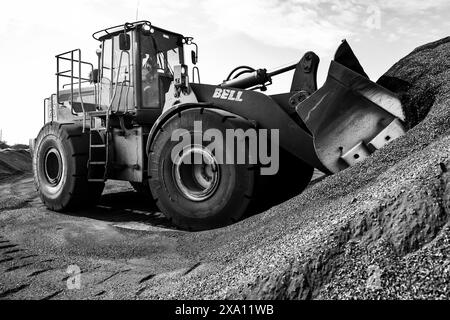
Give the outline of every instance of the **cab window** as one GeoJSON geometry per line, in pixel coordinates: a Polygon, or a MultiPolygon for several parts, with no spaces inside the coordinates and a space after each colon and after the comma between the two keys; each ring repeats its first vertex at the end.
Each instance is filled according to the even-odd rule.
{"type": "Polygon", "coordinates": [[[157,30],[149,35],[141,34],[141,52],[140,57],[141,61],[142,91],[142,95],[143,107],[159,108],[163,102],[164,96],[168,89],[173,78],[173,66],[183,62],[181,42],[180,36],[157,30]]]}

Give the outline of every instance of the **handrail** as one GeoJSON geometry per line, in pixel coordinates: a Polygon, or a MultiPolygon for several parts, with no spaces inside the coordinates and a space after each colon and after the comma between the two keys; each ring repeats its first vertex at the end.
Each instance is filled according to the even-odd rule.
{"type": "Polygon", "coordinates": [[[171,31],[167,30],[154,26],[153,25],[150,21],[146,20],[142,20],[130,23],[126,23],[103,29],[94,33],[92,36],[95,40],[100,41],[102,41],[103,38],[107,36],[113,35],[119,32],[124,32],[122,31],[126,30],[126,32],[130,31],[136,28],[141,25],[146,24],[152,26],[150,27],[154,29],[157,31],[162,32],[169,33],[173,35],[179,36],[184,38],[184,36],[176,32],[171,31]]]}
{"type": "Polygon", "coordinates": [[[54,104],[54,98],[55,94],[52,94],[50,98],[50,102],[51,112],[50,111],[51,117],[51,122],[55,121],[54,120],[55,114],[54,116],[55,111],[54,104]]]}
{"type": "MultiPolygon", "coordinates": [[[[91,81],[90,79],[82,78],[81,79],[85,81],[80,82],[82,83],[86,83],[91,81]]],[[[71,84],[65,84],[61,87],[64,88],[69,85],[71,84]]],[[[79,83],[77,82],[73,83],[76,85],[79,83]]]]}
{"type": "Polygon", "coordinates": [[[50,98],[45,98],[44,101],[44,126],[47,122],[47,118],[49,118],[50,122],[51,122],[55,121],[55,112],[56,110],[56,122],[57,120],[57,111],[54,106],[55,104],[54,97],[55,99],[56,94],[52,94],[50,98]]]}
{"type": "Polygon", "coordinates": [[[192,70],[192,82],[195,83],[195,70],[197,73],[198,83],[202,82],[200,80],[200,72],[198,67],[196,66],[194,66],[192,70]]]}
{"type": "MultiPolygon", "coordinates": [[[[63,90],[66,86],[70,85],[70,96],[71,110],[72,114],[76,115],[78,113],[74,113],[73,107],[74,101],[74,85],[77,85],[78,97],[80,100],[81,107],[83,115],[83,133],[86,128],[86,112],[83,99],[82,92],[82,83],[90,82],[91,80],[81,76],[82,70],[82,65],[90,66],[91,72],[93,72],[94,68],[93,64],[88,62],[82,61],[82,55],[80,49],[75,49],[60,54],[55,56],[57,60],[57,70],[56,74],[57,78],[57,104],[60,104],[59,98],[60,96],[60,77],[66,78],[70,78],[70,83],[62,85],[63,90]],[[70,70],[61,71],[59,70],[60,66],[60,60],[70,61],[70,70]],[[74,63],[78,63],[78,75],[74,75],[74,63]],[[77,78],[78,82],[74,82],[74,78],[77,78]],[[66,56],[70,54],[70,58],[66,56]],[[78,57],[74,57],[75,54],[78,57]],[[70,72],[70,75],[66,74],[70,72]]],[[[98,86],[94,85],[94,90],[95,102],[97,105],[97,87],[98,86]]]]}
{"type": "MultiPolygon", "coordinates": [[[[79,63],[91,66],[93,69],[93,64],[89,62],[82,61],[74,59],[73,61],[75,62],[79,62],[79,63]]],[[[71,61],[71,59],[65,57],[59,56],[57,56],[57,58],[68,61],[71,61]]],[[[75,50],[79,50],[81,49],[77,49],[75,50]]]]}
{"type": "Polygon", "coordinates": [[[98,31],[93,34],[92,37],[96,40],[100,41],[103,37],[111,34],[115,32],[123,31],[125,29],[129,30],[135,28],[140,25],[145,24],[147,24],[152,25],[150,21],[146,20],[142,20],[131,23],[126,23],[118,25],[104,29],[98,31]],[[105,33],[103,35],[99,36],[101,33],[105,33]]]}
{"type": "Polygon", "coordinates": [[[50,98],[45,98],[44,101],[44,125],[46,124],[47,116],[47,112],[48,106],[47,102],[50,101],[50,98]]]}

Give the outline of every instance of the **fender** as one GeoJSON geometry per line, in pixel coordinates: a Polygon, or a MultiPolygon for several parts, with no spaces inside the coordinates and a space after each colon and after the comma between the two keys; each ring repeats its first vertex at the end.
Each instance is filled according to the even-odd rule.
{"type": "Polygon", "coordinates": [[[149,133],[146,146],[146,154],[149,155],[151,145],[157,132],[162,125],[167,121],[175,114],[181,111],[192,108],[196,108],[220,109],[208,103],[185,103],[183,104],[178,104],[171,108],[166,110],[163,114],[160,115],[152,127],[149,133]]]}
{"type": "MultiPolygon", "coordinates": [[[[181,111],[193,108],[205,108],[219,112],[225,112],[230,113],[237,117],[253,123],[259,127],[270,129],[270,127],[263,126],[257,119],[246,117],[242,114],[238,114],[226,106],[222,105],[218,105],[212,102],[201,102],[197,103],[186,103],[177,105],[169,109],[160,116],[151,128],[146,146],[146,154],[148,155],[155,136],[160,127],[175,114],[181,111]]],[[[313,147],[312,138],[308,139],[305,143],[300,137],[297,141],[297,146],[293,153],[289,148],[292,141],[291,137],[289,137],[290,143],[286,143],[286,138],[283,140],[282,130],[280,130],[280,146],[284,149],[290,152],[306,163],[328,174],[329,172],[320,162],[317,158],[313,147]]],[[[301,130],[305,136],[307,134],[296,123],[295,131],[301,130]]],[[[290,135],[289,131],[284,134],[290,135]]],[[[280,109],[280,112],[285,112],[280,109]]]]}

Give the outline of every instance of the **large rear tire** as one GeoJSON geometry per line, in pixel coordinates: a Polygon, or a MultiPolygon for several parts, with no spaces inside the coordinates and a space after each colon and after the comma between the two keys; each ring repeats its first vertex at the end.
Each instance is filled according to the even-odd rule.
{"type": "MultiPolygon", "coordinates": [[[[250,126],[249,122],[230,113],[199,108],[182,111],[175,115],[164,124],[156,134],[150,149],[148,168],[150,189],[161,211],[176,225],[181,228],[194,231],[223,227],[239,220],[245,212],[251,200],[254,191],[255,177],[255,167],[248,163],[244,164],[225,164],[218,161],[216,155],[210,152],[205,147],[210,143],[202,141],[200,145],[194,143],[194,135],[202,134],[209,129],[219,130],[225,138],[227,129],[241,129],[245,130],[250,126]],[[174,161],[171,155],[173,150],[179,142],[172,140],[172,132],[178,129],[184,129],[185,135],[191,139],[192,143],[181,151],[179,159],[174,161]],[[207,160],[204,164],[186,164],[181,161],[184,157],[189,157],[196,154],[201,155],[207,160]],[[194,121],[200,121],[202,125],[202,132],[194,132],[194,121]]],[[[225,142],[223,152],[230,152],[225,142]]]]}
{"type": "Polygon", "coordinates": [[[87,173],[88,173],[89,141],[89,134],[87,130],[83,134],[81,125],[71,124],[61,124],[56,122],[52,122],[45,125],[41,130],[36,140],[35,147],[33,151],[33,170],[35,183],[40,197],[45,205],[51,210],[58,211],[64,211],[96,204],[101,196],[104,187],[104,183],[97,183],[88,182],[87,173]]]}

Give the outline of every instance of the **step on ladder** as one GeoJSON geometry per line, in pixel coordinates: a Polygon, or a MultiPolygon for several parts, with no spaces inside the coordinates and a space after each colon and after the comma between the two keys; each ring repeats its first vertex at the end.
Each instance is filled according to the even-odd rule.
{"type": "Polygon", "coordinates": [[[88,182],[105,182],[107,177],[109,154],[109,143],[108,120],[107,116],[106,120],[99,117],[104,115],[97,112],[91,114],[91,128],[89,134],[90,138],[88,168],[88,182]],[[99,125],[96,123],[98,122],[102,123],[99,125]]]}

